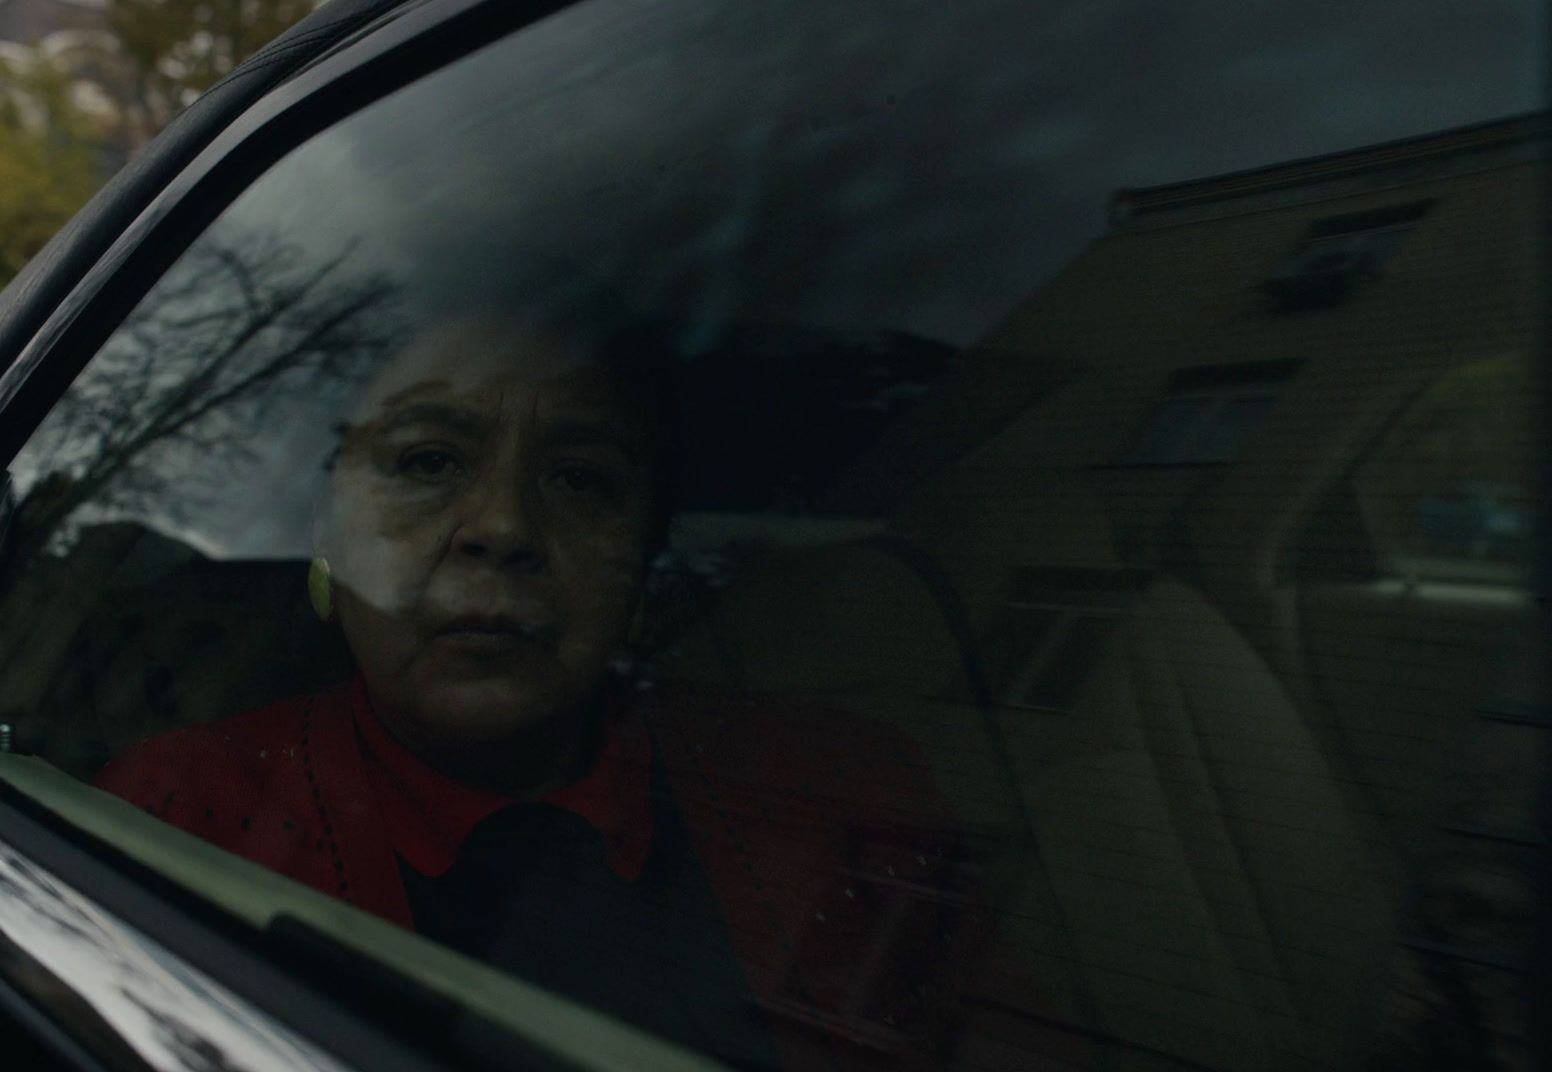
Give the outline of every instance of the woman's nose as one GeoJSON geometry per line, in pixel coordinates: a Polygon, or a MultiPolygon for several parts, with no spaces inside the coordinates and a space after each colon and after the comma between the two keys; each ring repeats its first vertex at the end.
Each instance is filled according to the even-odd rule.
{"type": "Polygon", "coordinates": [[[529,569],[539,569],[543,561],[537,509],[533,509],[525,490],[519,480],[491,480],[488,485],[473,487],[453,540],[453,547],[459,554],[503,567],[514,565],[529,569]]]}

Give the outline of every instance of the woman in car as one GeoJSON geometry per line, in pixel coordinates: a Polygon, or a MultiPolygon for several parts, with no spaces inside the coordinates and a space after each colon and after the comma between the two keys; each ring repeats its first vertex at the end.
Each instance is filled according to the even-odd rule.
{"type": "Polygon", "coordinates": [[[317,612],[340,627],[359,671],[350,683],[216,723],[167,733],[132,748],[105,767],[96,784],[219,846],[533,981],[740,1066],[889,1066],[937,1059],[952,1032],[952,982],[978,925],[963,900],[906,902],[881,923],[877,893],[853,876],[860,853],[886,853],[889,875],[921,886],[949,873],[957,850],[911,749],[892,735],[821,710],[641,693],[614,671],[639,620],[646,566],[665,541],[670,430],[663,345],[652,333],[578,318],[562,326],[486,317],[453,322],[424,333],[374,377],[343,431],[318,521],[309,587],[317,612]],[[858,757],[888,777],[855,778],[858,757]],[[847,740],[827,761],[825,741],[847,740]]]}

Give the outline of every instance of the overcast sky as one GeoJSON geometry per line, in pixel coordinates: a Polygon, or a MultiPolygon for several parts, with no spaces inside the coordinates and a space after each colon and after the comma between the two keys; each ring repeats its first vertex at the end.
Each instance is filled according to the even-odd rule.
{"type": "Polygon", "coordinates": [[[300,155],[292,183],[278,183],[263,216],[285,201],[316,240],[348,228],[399,246],[377,262],[439,266],[413,289],[512,278],[515,248],[537,275],[565,274],[568,265],[618,274],[635,300],[822,323],[903,327],[955,343],[970,343],[1098,234],[1112,190],[1190,179],[1444,129],[1541,107],[1546,30],[1532,0],[959,0],[798,0],[596,0],[561,13],[401,100],[369,111],[300,155]],[[357,195],[320,232],[317,189],[332,183],[357,195]]]}
{"type": "MultiPolygon", "coordinates": [[[[347,119],[284,159],[214,226],[230,242],[251,231],[330,257],[350,243],[361,268],[392,273],[428,317],[563,285],[604,282],[638,307],[708,322],[759,319],[815,326],[902,329],[961,345],[974,343],[1100,233],[1113,190],[1185,180],[1435,131],[1542,107],[1546,28],[1531,0],[818,0],[593,0],[562,12],[347,119]]],[[[291,450],[273,472],[242,481],[244,510],[267,500],[265,546],[298,528],[307,491],[291,475],[317,467],[291,450]]],[[[232,528],[256,538],[252,521],[237,517],[232,528]]]]}

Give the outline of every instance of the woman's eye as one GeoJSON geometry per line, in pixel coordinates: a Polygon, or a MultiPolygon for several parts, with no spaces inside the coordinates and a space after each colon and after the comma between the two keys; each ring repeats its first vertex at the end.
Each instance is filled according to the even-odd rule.
{"type": "Polygon", "coordinates": [[[551,482],[568,493],[606,496],[613,493],[614,483],[608,474],[592,468],[583,466],[565,466],[553,472],[551,482]]]}
{"type": "Polygon", "coordinates": [[[463,474],[463,465],[457,455],[448,450],[440,448],[417,448],[404,453],[398,460],[397,471],[401,474],[420,481],[435,482],[450,479],[463,474]]]}

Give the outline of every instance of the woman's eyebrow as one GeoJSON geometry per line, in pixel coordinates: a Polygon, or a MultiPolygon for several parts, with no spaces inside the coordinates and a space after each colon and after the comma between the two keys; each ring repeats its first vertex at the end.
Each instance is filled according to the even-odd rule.
{"type": "Polygon", "coordinates": [[[464,435],[475,436],[482,434],[488,426],[488,419],[473,411],[459,406],[434,403],[417,403],[398,408],[384,415],[377,424],[382,432],[389,433],[407,426],[428,425],[439,427],[464,435]]]}
{"type": "Polygon", "coordinates": [[[629,428],[613,421],[588,421],[568,420],[554,423],[545,428],[542,437],[545,442],[554,447],[583,447],[603,444],[618,449],[633,463],[639,460],[643,447],[640,437],[629,428]]]}

